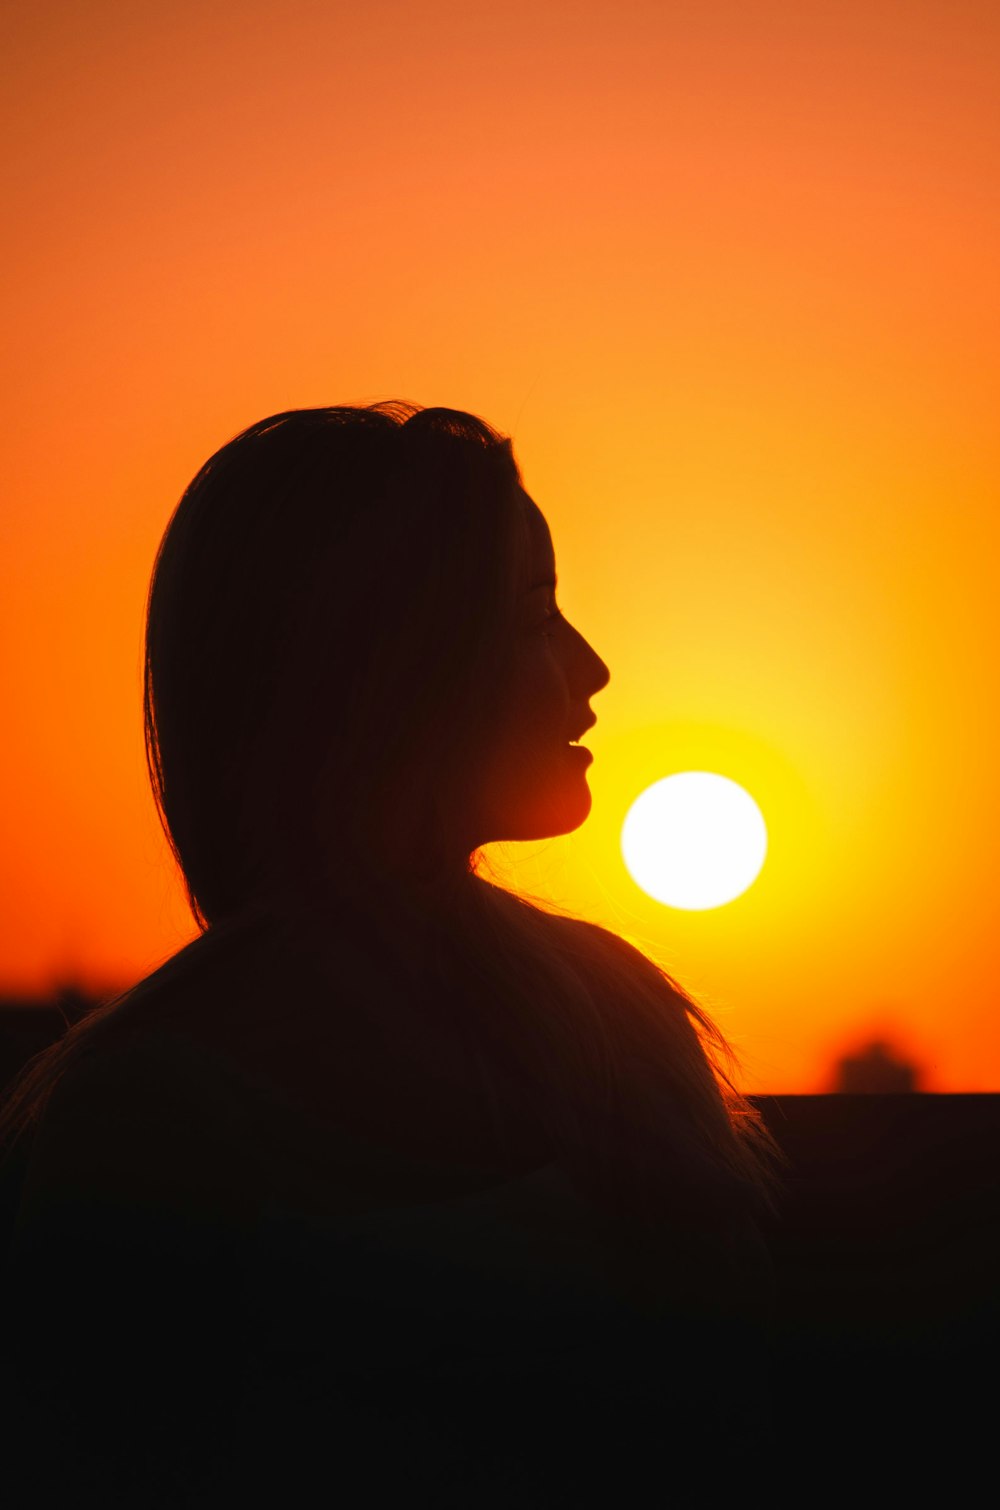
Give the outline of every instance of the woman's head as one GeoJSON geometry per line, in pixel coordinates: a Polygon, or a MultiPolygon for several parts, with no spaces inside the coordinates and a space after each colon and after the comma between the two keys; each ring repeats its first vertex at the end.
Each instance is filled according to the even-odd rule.
{"type": "Polygon", "coordinates": [[[608,669],[576,631],[555,614],[553,548],[543,517],[523,489],[509,441],[471,414],[399,403],[291,411],[267,418],[239,433],[206,462],[183,495],[161,542],[148,597],[145,683],[147,751],[156,798],[200,923],[212,923],[262,901],[439,881],[468,872],[471,851],[492,840],[538,837],[575,828],[589,812],[585,757],[567,744],[594,720],[587,700],[608,681],[608,669]]]}

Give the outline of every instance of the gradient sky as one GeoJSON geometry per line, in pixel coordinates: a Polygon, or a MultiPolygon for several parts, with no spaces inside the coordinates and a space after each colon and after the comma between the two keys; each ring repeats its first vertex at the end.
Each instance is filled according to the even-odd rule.
{"type": "Polygon", "coordinates": [[[141,750],[141,654],[145,595],[156,546],[181,492],[205,458],[244,425],[279,409],[397,397],[473,410],[512,436],[526,484],[553,529],[562,605],[611,666],[612,684],[594,699],[592,818],[574,835],[490,853],[510,881],[629,935],[714,1011],[743,1056],[748,1089],[823,1090],[834,1055],[881,1031],[919,1062],[927,1089],[1000,1091],[1000,1021],[997,1016],[998,629],[1000,9],[990,0],[849,0],[845,3],[370,3],[19,3],[5,6],[5,496],[0,522],[0,676],[6,724],[0,747],[0,990],[27,992],[75,975],[99,990],[135,981],[196,933],[155,817],[141,750]],[[746,784],[771,830],[767,865],[745,896],[712,913],[681,913],[647,899],[625,872],[617,839],[629,803],[651,780],[682,768],[714,769],[746,784]]]}

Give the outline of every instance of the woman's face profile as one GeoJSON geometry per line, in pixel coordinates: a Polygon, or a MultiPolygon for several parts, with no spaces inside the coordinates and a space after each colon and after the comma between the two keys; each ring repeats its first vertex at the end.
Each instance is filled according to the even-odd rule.
{"type": "Polygon", "coordinates": [[[551,536],[542,512],[525,492],[520,498],[526,509],[530,541],[528,581],[520,583],[517,626],[508,686],[499,711],[499,731],[489,751],[479,787],[476,846],[495,841],[543,838],[570,832],[587,819],[592,800],[586,777],[591,752],[570,743],[597,721],[588,700],[610,682],[610,670],[585,639],[557,609],[555,560],[551,536]]]}

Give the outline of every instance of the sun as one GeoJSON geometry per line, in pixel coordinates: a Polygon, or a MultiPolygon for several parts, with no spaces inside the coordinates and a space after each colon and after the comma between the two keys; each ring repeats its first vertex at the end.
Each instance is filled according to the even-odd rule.
{"type": "Polygon", "coordinates": [[[724,905],[745,892],[761,872],[767,849],[767,830],[759,806],[743,787],[723,775],[702,771],[688,771],[669,775],[644,790],[631,805],[622,826],[621,847],[626,867],[637,884],[653,899],[682,910],[706,910],[724,905]]]}

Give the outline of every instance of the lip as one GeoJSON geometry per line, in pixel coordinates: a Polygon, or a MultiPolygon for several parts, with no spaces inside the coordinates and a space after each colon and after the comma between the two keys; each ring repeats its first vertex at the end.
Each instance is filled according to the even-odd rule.
{"type": "Polygon", "coordinates": [[[581,745],[567,744],[565,747],[567,753],[573,756],[585,758],[585,763],[591,763],[594,758],[592,752],[586,747],[581,745]]]}
{"type": "Polygon", "coordinates": [[[594,727],[597,721],[596,715],[591,714],[589,718],[579,726],[572,730],[568,737],[571,740],[577,740],[583,737],[590,729],[594,727]]]}

